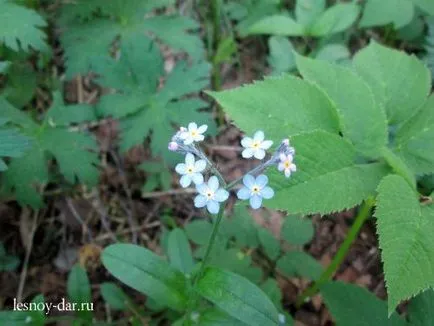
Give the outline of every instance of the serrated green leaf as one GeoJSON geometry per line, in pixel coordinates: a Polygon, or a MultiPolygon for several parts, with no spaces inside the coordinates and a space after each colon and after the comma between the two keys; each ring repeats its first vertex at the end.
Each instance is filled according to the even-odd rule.
{"type": "Polygon", "coordinates": [[[46,35],[41,29],[47,25],[46,21],[34,10],[16,4],[11,1],[5,0],[0,0],[0,20],[2,23],[0,29],[0,42],[15,51],[23,50],[27,52],[32,48],[36,50],[45,51],[49,48],[45,42],[46,35]]]}
{"type": "Polygon", "coordinates": [[[383,157],[385,160],[393,170],[395,173],[401,176],[408,182],[410,186],[416,189],[416,180],[414,174],[403,160],[392,151],[388,148],[384,148],[383,151],[383,157]]]}
{"type": "Polygon", "coordinates": [[[342,32],[349,28],[357,20],[360,10],[359,6],[355,3],[338,3],[329,8],[325,11],[322,14],[308,30],[308,35],[319,37],[330,35],[342,32]]]}
{"type": "Polygon", "coordinates": [[[145,248],[130,244],[115,244],[104,249],[102,257],[102,261],[105,267],[117,278],[127,285],[147,295],[156,301],[168,306],[172,309],[182,311],[185,309],[188,299],[187,295],[186,280],[183,274],[172,267],[160,257],[145,248]]]}
{"type": "Polygon", "coordinates": [[[403,27],[411,22],[415,13],[413,4],[411,0],[368,0],[365,5],[362,17],[360,21],[359,26],[363,28],[378,26],[383,26],[392,23],[395,29],[403,27]]]}
{"type": "Polygon", "coordinates": [[[434,284],[434,239],[432,235],[434,231],[434,209],[432,205],[419,205],[418,197],[415,192],[402,177],[395,175],[385,177],[378,188],[377,207],[376,211],[377,223],[377,229],[384,267],[384,271],[388,296],[388,310],[390,315],[400,302],[413,296],[426,289],[434,284]]]}
{"type": "Polygon", "coordinates": [[[262,228],[258,228],[258,237],[261,244],[267,256],[272,260],[273,260],[277,259],[280,254],[280,244],[279,242],[274,236],[271,232],[266,229],[262,228]]]}
{"type": "Polygon", "coordinates": [[[384,47],[372,41],[369,46],[358,52],[354,59],[354,65],[358,73],[371,88],[378,103],[385,108],[389,122],[389,124],[398,124],[406,120],[415,114],[417,110],[425,101],[431,89],[431,78],[429,70],[416,57],[407,55],[402,52],[384,47]],[[403,88],[407,91],[402,92],[403,88]]]}
{"type": "Polygon", "coordinates": [[[231,117],[239,128],[248,133],[253,133],[259,128],[267,132],[267,138],[278,141],[289,136],[320,129],[336,133],[338,132],[338,120],[332,105],[325,95],[313,85],[298,78],[288,75],[278,77],[268,78],[263,81],[232,90],[220,92],[209,92],[231,117]]]}
{"type": "Polygon", "coordinates": [[[267,207],[286,210],[289,214],[326,214],[344,210],[359,204],[365,199],[374,194],[380,180],[388,172],[388,168],[381,163],[363,164],[355,164],[355,148],[342,138],[323,131],[319,131],[308,134],[294,136],[291,141],[296,150],[295,163],[300,169],[288,180],[280,173],[273,169],[269,173],[272,185],[276,195],[265,203],[267,207]]]}
{"type": "Polygon", "coordinates": [[[170,261],[173,266],[185,274],[190,274],[194,267],[194,263],[193,259],[190,245],[186,236],[182,229],[176,228],[170,232],[168,240],[168,256],[170,261]]]}
{"type": "Polygon", "coordinates": [[[296,245],[303,245],[311,241],[313,237],[314,233],[314,228],[310,219],[304,217],[300,217],[296,215],[286,216],[282,226],[281,233],[281,238],[291,244],[296,245]]]}
{"type": "MultiPolygon", "coordinates": [[[[2,127],[0,126],[0,162],[2,162],[1,157],[18,157],[24,154],[31,146],[31,139],[23,135],[13,128],[2,127]]],[[[6,165],[2,166],[0,163],[0,171],[6,170],[6,165]]]]}
{"type": "Polygon", "coordinates": [[[115,310],[127,310],[130,299],[124,291],[118,286],[114,283],[106,282],[101,284],[100,288],[102,296],[105,302],[110,305],[111,308],[115,310]]]}
{"type": "Polygon", "coordinates": [[[202,278],[198,281],[196,289],[200,295],[212,302],[221,309],[233,317],[251,326],[258,326],[279,325],[278,312],[268,297],[255,285],[244,278],[236,274],[215,268],[207,268],[202,278]]]}
{"type": "Polygon", "coordinates": [[[96,120],[96,116],[93,107],[87,104],[65,105],[64,101],[60,92],[53,92],[53,101],[51,105],[50,109],[47,113],[45,118],[51,126],[67,126],[73,123],[81,123],[87,121],[92,121],[96,120]]]}
{"type": "MultiPolygon", "coordinates": [[[[79,265],[75,265],[72,269],[68,277],[67,284],[67,289],[68,297],[70,301],[78,304],[88,304],[88,305],[92,303],[92,299],[90,283],[89,279],[85,270],[79,265]]],[[[80,318],[88,322],[92,322],[92,310],[81,309],[76,312],[80,318]]]]}
{"type": "Polygon", "coordinates": [[[313,24],[321,15],[325,11],[326,0],[296,0],[295,14],[297,22],[304,26],[309,26],[313,24]]]}
{"type": "Polygon", "coordinates": [[[268,41],[269,51],[268,62],[272,69],[273,74],[277,75],[283,72],[287,72],[292,70],[296,68],[295,57],[294,52],[295,50],[291,42],[286,37],[278,36],[271,36],[268,41]]]}
{"type": "Polygon", "coordinates": [[[430,96],[415,116],[414,116],[398,128],[396,135],[395,142],[395,148],[397,152],[407,163],[414,172],[418,174],[428,174],[434,172],[434,96],[430,96]]]}
{"type": "Polygon", "coordinates": [[[375,157],[379,155],[379,150],[385,146],[387,142],[387,129],[386,116],[384,111],[375,100],[373,93],[365,82],[357,75],[347,68],[322,61],[309,59],[301,56],[297,56],[297,66],[304,78],[313,82],[319,86],[330,98],[336,107],[341,121],[341,126],[344,137],[348,138],[360,152],[366,155],[375,157]]]}
{"type": "Polygon", "coordinates": [[[365,289],[358,286],[341,282],[330,282],[321,286],[321,293],[327,306],[338,325],[365,326],[381,325],[388,326],[405,326],[407,323],[396,314],[389,318],[387,312],[387,304],[365,289]]]}
{"type": "Polygon", "coordinates": [[[294,19],[286,15],[273,15],[264,18],[254,23],[245,30],[245,34],[248,35],[268,34],[279,36],[301,36],[305,34],[304,27],[296,22],[294,19]]]}
{"type": "Polygon", "coordinates": [[[311,256],[303,251],[294,251],[292,252],[288,252],[277,261],[277,268],[282,271],[282,273],[289,277],[305,277],[314,280],[318,279],[323,272],[323,268],[320,263],[311,256]]]}
{"type": "Polygon", "coordinates": [[[434,289],[428,289],[418,295],[410,301],[408,308],[408,317],[410,326],[424,326],[432,324],[434,320],[434,312],[432,308],[434,305],[434,289]]]}

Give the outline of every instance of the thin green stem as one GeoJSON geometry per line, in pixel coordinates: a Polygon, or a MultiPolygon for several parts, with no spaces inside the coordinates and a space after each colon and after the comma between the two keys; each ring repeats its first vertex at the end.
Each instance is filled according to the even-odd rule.
{"type": "Polygon", "coordinates": [[[370,197],[363,203],[344,241],[341,245],[332,261],[325,271],[322,274],[318,280],[316,281],[301,294],[298,298],[295,305],[299,308],[307,299],[316,294],[319,289],[323,284],[331,279],[343,261],[347,254],[352,244],[358,235],[361,228],[368,217],[369,217],[371,210],[375,204],[375,198],[370,197]]]}

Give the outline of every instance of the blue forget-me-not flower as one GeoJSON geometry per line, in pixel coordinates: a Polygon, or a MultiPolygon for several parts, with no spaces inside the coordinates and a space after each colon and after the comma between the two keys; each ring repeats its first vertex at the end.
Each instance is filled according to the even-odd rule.
{"type": "Polygon", "coordinates": [[[220,207],[220,203],[226,201],[229,196],[229,192],[223,188],[219,188],[219,182],[217,176],[211,176],[208,183],[203,183],[197,186],[197,190],[199,194],[195,197],[194,201],[195,207],[199,208],[206,207],[208,211],[212,214],[218,214],[220,207]]]}
{"type": "Polygon", "coordinates": [[[194,155],[190,153],[187,153],[185,159],[185,163],[180,163],[176,165],[175,169],[178,174],[182,175],[181,180],[180,178],[180,183],[183,188],[187,188],[193,181],[197,185],[203,183],[204,179],[202,173],[206,168],[207,164],[205,160],[199,160],[195,161],[194,155]]]}
{"type": "Polygon", "coordinates": [[[269,199],[273,197],[274,193],[273,189],[267,186],[268,181],[268,177],[262,174],[256,177],[248,174],[243,177],[243,182],[244,186],[237,193],[237,197],[242,200],[246,200],[249,199],[250,206],[254,209],[257,209],[261,207],[263,199],[269,199]]]}
{"type": "Polygon", "coordinates": [[[179,137],[184,141],[184,145],[189,145],[195,142],[199,142],[204,140],[205,136],[202,134],[207,130],[208,126],[204,124],[199,127],[198,127],[196,123],[192,122],[190,122],[187,129],[185,128],[181,128],[181,133],[180,131],[179,137]]]}
{"type": "Polygon", "coordinates": [[[268,149],[272,146],[273,142],[270,140],[264,140],[265,136],[264,137],[264,132],[259,130],[254,134],[253,138],[248,137],[244,137],[241,141],[241,145],[245,148],[242,153],[243,158],[250,158],[254,157],[261,160],[265,157],[266,151],[268,149]]]}

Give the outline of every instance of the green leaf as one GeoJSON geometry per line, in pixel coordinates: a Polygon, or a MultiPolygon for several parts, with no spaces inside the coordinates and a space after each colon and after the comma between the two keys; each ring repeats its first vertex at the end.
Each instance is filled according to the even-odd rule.
{"type": "Polygon", "coordinates": [[[434,3],[430,0],[412,0],[415,4],[431,16],[434,15],[434,3]]]}
{"type": "Polygon", "coordinates": [[[324,0],[296,0],[295,14],[297,22],[304,26],[308,27],[314,23],[321,15],[325,11],[326,1],[324,0]]]}
{"type": "Polygon", "coordinates": [[[271,36],[268,41],[269,51],[268,62],[272,69],[273,74],[277,75],[283,72],[287,72],[296,69],[295,57],[294,52],[295,50],[292,44],[286,37],[278,36],[271,36]]]}
{"type": "Polygon", "coordinates": [[[302,251],[295,251],[291,252],[288,252],[277,261],[277,268],[283,272],[286,276],[291,277],[305,277],[310,279],[315,280],[319,278],[323,271],[322,265],[311,256],[306,253],[302,251]]]}
{"type": "Polygon", "coordinates": [[[413,4],[411,0],[367,0],[359,26],[363,28],[378,26],[383,26],[392,23],[395,29],[398,29],[403,27],[411,22],[415,13],[413,4]]]}
{"type": "Polygon", "coordinates": [[[396,134],[395,144],[395,148],[398,153],[416,174],[428,174],[434,172],[434,142],[431,140],[434,139],[434,96],[431,95],[415,116],[399,127],[396,134]]]}
{"type": "Polygon", "coordinates": [[[296,245],[303,245],[311,241],[313,237],[314,233],[314,228],[311,220],[305,217],[301,217],[296,215],[286,216],[282,226],[281,233],[281,238],[291,244],[296,245]]]}
{"type": "Polygon", "coordinates": [[[261,288],[270,299],[276,307],[281,307],[282,305],[282,292],[276,280],[272,278],[268,278],[261,286],[261,288]]]}
{"type": "Polygon", "coordinates": [[[379,150],[387,144],[387,126],[385,113],[376,101],[370,89],[363,79],[347,68],[322,61],[309,59],[301,56],[297,56],[297,66],[304,78],[313,82],[319,86],[330,98],[336,107],[341,121],[341,127],[344,137],[348,138],[360,152],[366,155],[375,157],[379,155],[379,150]],[[345,92],[341,91],[345,88],[345,92]]]}
{"type": "Polygon", "coordinates": [[[196,323],[197,325],[206,326],[247,326],[247,325],[232,317],[227,314],[219,309],[214,308],[210,308],[200,313],[198,319],[196,323]]]}
{"type": "Polygon", "coordinates": [[[106,282],[101,284],[100,288],[102,297],[107,304],[109,304],[112,309],[117,310],[127,310],[130,299],[124,291],[118,286],[114,283],[106,282]]]}
{"type": "Polygon", "coordinates": [[[127,285],[147,295],[154,300],[163,304],[175,310],[182,311],[185,309],[188,299],[186,285],[186,280],[183,274],[172,267],[160,257],[145,248],[130,244],[115,244],[108,247],[103,251],[102,260],[104,265],[114,276],[127,285]]]}
{"type": "Polygon", "coordinates": [[[11,104],[19,108],[23,107],[31,101],[35,94],[37,87],[37,80],[38,76],[31,64],[27,62],[15,62],[8,68],[8,79],[5,87],[3,91],[4,95],[11,104]]]}
{"type": "Polygon", "coordinates": [[[158,39],[178,51],[185,51],[196,60],[203,56],[203,45],[198,35],[188,33],[189,30],[197,29],[199,25],[193,20],[187,17],[176,15],[152,15],[152,10],[164,7],[173,3],[173,1],[150,0],[145,2],[136,0],[126,3],[121,0],[113,0],[108,4],[101,2],[102,15],[96,19],[84,21],[80,18],[76,18],[69,13],[70,8],[75,6],[74,4],[66,5],[62,8],[62,16],[58,23],[62,28],[61,42],[65,50],[67,69],[66,74],[68,79],[77,74],[85,74],[99,61],[101,56],[107,56],[112,43],[116,37],[120,37],[120,42],[132,42],[139,46],[143,41],[145,45],[149,40],[147,36],[151,33],[158,39]],[[81,55],[86,52],[86,56],[81,55]]]}
{"type": "Polygon", "coordinates": [[[308,31],[309,35],[317,37],[320,37],[333,34],[342,32],[346,30],[357,20],[360,10],[359,6],[355,3],[338,3],[324,11],[320,17],[319,17],[308,31]]]}
{"type": "Polygon", "coordinates": [[[434,318],[434,312],[432,308],[434,305],[434,291],[432,288],[421,293],[411,300],[408,309],[408,318],[410,322],[410,326],[422,326],[429,325],[433,322],[434,318]]]}
{"type": "Polygon", "coordinates": [[[414,174],[403,160],[392,151],[388,148],[384,148],[383,151],[383,157],[385,160],[393,170],[394,172],[404,178],[409,184],[413,189],[416,189],[416,180],[414,174]]]}
{"type": "Polygon", "coordinates": [[[230,17],[234,20],[238,20],[239,22],[236,27],[236,28],[241,36],[245,37],[250,26],[251,26],[262,19],[274,15],[279,14],[281,10],[280,7],[280,0],[268,0],[264,1],[260,0],[259,1],[253,0],[255,1],[241,2],[243,3],[230,1],[226,6],[225,5],[227,14],[230,17]]]}
{"type": "Polygon", "coordinates": [[[409,56],[402,52],[384,47],[372,41],[369,46],[358,52],[354,59],[354,65],[358,73],[371,88],[378,103],[385,108],[389,122],[389,124],[398,124],[410,118],[425,101],[431,90],[431,77],[428,68],[414,56],[409,56]],[[407,91],[402,92],[403,88],[407,91]]]}
{"type": "Polygon", "coordinates": [[[264,228],[259,228],[258,231],[258,237],[261,244],[267,256],[272,260],[273,260],[277,259],[280,254],[280,244],[279,242],[270,231],[264,228]]]}
{"type": "Polygon", "coordinates": [[[389,303],[388,309],[390,315],[401,301],[409,298],[428,288],[434,284],[434,239],[432,235],[434,231],[434,209],[432,205],[423,206],[419,203],[417,194],[401,176],[391,175],[384,178],[378,189],[376,216],[377,220],[377,229],[381,251],[389,303]]]}
{"type": "Polygon", "coordinates": [[[1,157],[20,157],[30,148],[31,144],[31,140],[27,137],[20,134],[17,130],[13,128],[3,127],[1,122],[0,125],[0,171],[6,171],[7,167],[1,157]]]}
{"type": "Polygon", "coordinates": [[[305,34],[304,27],[298,23],[292,18],[286,15],[273,15],[264,18],[256,22],[246,29],[245,34],[248,35],[254,35],[263,34],[281,36],[301,36],[305,34]]]}
{"type": "Polygon", "coordinates": [[[29,52],[31,48],[42,51],[46,51],[48,48],[45,42],[46,35],[44,33],[41,29],[47,25],[46,21],[35,11],[19,5],[7,0],[0,0],[0,20],[2,23],[0,29],[0,43],[4,43],[8,47],[15,51],[23,50],[29,52]]]}
{"type": "Polygon", "coordinates": [[[327,306],[335,320],[337,325],[366,326],[380,325],[397,326],[405,326],[407,323],[396,314],[389,318],[387,312],[387,304],[365,289],[356,285],[348,284],[341,282],[330,282],[321,286],[321,293],[327,306]]]}
{"type": "Polygon", "coordinates": [[[219,44],[218,45],[216,52],[213,58],[213,61],[214,65],[223,63],[229,61],[230,61],[231,57],[237,52],[237,44],[233,37],[231,36],[232,37],[227,37],[221,40],[219,44]]]}
{"type": "Polygon", "coordinates": [[[65,105],[62,96],[61,92],[53,92],[53,101],[50,110],[47,112],[46,119],[52,126],[67,126],[73,123],[81,123],[87,121],[92,121],[96,120],[96,116],[93,107],[87,104],[65,105]]]}
{"type": "Polygon", "coordinates": [[[201,245],[207,245],[208,242],[210,238],[212,231],[212,224],[206,221],[202,220],[196,220],[192,222],[191,222],[186,225],[185,226],[185,230],[187,235],[190,240],[196,244],[201,245]]]}
{"type": "Polygon", "coordinates": [[[279,325],[278,312],[273,304],[263,292],[252,283],[240,276],[236,274],[215,268],[207,268],[203,276],[197,283],[197,290],[199,294],[213,303],[221,309],[233,317],[251,326],[256,326],[279,325]]]}
{"type": "MultiPolygon", "coordinates": [[[[0,311],[0,325],[17,326],[44,326],[47,318],[44,311],[37,310],[35,311],[0,311]]],[[[39,304],[44,303],[44,299],[43,295],[38,295],[30,302],[33,304],[39,304]]]]}
{"type": "Polygon", "coordinates": [[[388,171],[387,167],[382,163],[360,164],[354,164],[356,155],[354,147],[342,138],[323,131],[317,131],[312,133],[294,136],[291,141],[296,150],[295,162],[297,166],[302,167],[288,180],[280,173],[274,170],[269,172],[272,186],[275,191],[275,196],[264,203],[267,207],[285,210],[291,214],[326,214],[341,211],[355,206],[374,194],[380,180],[388,171]]]}
{"type": "MultiPolygon", "coordinates": [[[[71,270],[67,282],[67,291],[69,300],[80,305],[86,303],[90,306],[92,303],[92,299],[90,283],[86,272],[81,266],[75,265],[71,270]]],[[[86,321],[91,322],[92,318],[92,310],[81,309],[76,312],[82,319],[86,321]]]]}
{"type": "Polygon", "coordinates": [[[233,216],[230,221],[228,229],[229,235],[235,238],[236,245],[239,247],[245,247],[254,248],[259,245],[259,241],[257,232],[257,226],[253,219],[248,210],[245,206],[235,206],[233,216]]]}
{"type": "Polygon", "coordinates": [[[285,75],[278,77],[268,78],[263,81],[232,90],[220,92],[208,92],[224,109],[234,121],[239,128],[249,134],[255,132],[259,127],[267,133],[267,138],[279,141],[283,138],[301,133],[320,129],[336,133],[338,132],[338,120],[332,105],[325,95],[312,84],[290,75],[285,75]]]}
{"type": "Polygon", "coordinates": [[[328,44],[323,47],[319,49],[315,56],[316,59],[331,62],[341,63],[344,62],[346,63],[349,59],[351,55],[349,50],[345,45],[339,44],[328,44]]]}
{"type": "Polygon", "coordinates": [[[7,71],[11,63],[7,61],[0,61],[0,74],[5,74],[7,71]]]}
{"type": "Polygon", "coordinates": [[[168,256],[170,261],[173,266],[185,274],[190,274],[194,267],[194,263],[190,246],[187,237],[182,229],[176,228],[170,232],[168,240],[168,256]]]}

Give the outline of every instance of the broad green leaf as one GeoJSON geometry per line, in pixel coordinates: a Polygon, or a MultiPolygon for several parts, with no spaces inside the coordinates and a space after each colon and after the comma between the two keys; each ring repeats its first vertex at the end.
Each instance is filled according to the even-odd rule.
{"type": "Polygon", "coordinates": [[[96,116],[93,107],[87,104],[65,105],[62,96],[60,92],[54,92],[53,95],[53,102],[50,109],[47,113],[46,118],[50,125],[55,126],[67,126],[73,123],[81,123],[87,121],[92,121],[96,120],[96,116]]]}
{"type": "Polygon", "coordinates": [[[338,119],[332,105],[325,95],[313,85],[305,81],[290,75],[285,75],[278,77],[272,77],[256,83],[232,90],[220,92],[208,92],[219,103],[238,127],[245,132],[250,134],[260,128],[266,132],[267,138],[276,142],[289,136],[320,129],[336,133],[338,132],[338,119]]]}
{"type": "Polygon", "coordinates": [[[286,216],[282,226],[281,233],[281,238],[291,244],[296,245],[303,245],[310,242],[313,237],[314,233],[314,228],[311,220],[305,217],[301,217],[296,215],[292,215],[290,216],[286,216]]]}
{"type": "Polygon", "coordinates": [[[168,256],[170,261],[173,266],[185,274],[189,274],[192,272],[194,265],[191,249],[187,237],[182,229],[176,228],[170,232],[168,240],[168,256]]]}
{"type": "Polygon", "coordinates": [[[372,41],[369,46],[358,52],[354,59],[354,65],[358,73],[371,88],[377,101],[386,111],[389,124],[398,124],[405,121],[416,113],[418,108],[424,103],[431,89],[431,77],[428,68],[414,56],[410,56],[402,52],[384,47],[372,41]]]}
{"type": "Polygon", "coordinates": [[[341,211],[355,206],[370,196],[374,194],[380,180],[388,172],[388,168],[383,164],[379,163],[365,164],[354,164],[356,154],[354,147],[342,138],[326,132],[316,132],[295,136],[291,140],[292,146],[296,148],[295,163],[299,168],[288,181],[281,173],[273,169],[269,173],[272,186],[275,191],[275,197],[263,203],[268,207],[285,210],[291,214],[326,214],[341,211]]]}
{"type": "MultiPolygon", "coordinates": [[[[229,249],[220,249],[218,254],[211,256],[210,262],[210,266],[217,267],[221,269],[230,271],[249,279],[253,282],[251,279],[252,274],[251,271],[254,267],[251,266],[252,262],[251,256],[244,253],[240,250],[236,248],[231,248],[229,249]]],[[[262,272],[260,275],[262,276],[262,272]]]]}
{"type": "Polygon", "coordinates": [[[92,309],[91,311],[92,299],[90,282],[86,272],[81,266],[75,265],[71,270],[67,282],[67,292],[69,300],[79,305],[84,304],[88,304],[89,310],[85,309],[81,309],[77,311],[78,316],[79,316],[84,320],[91,323],[92,317],[92,309]]]}
{"type": "Polygon", "coordinates": [[[46,35],[41,29],[47,25],[46,21],[35,11],[7,0],[0,0],[0,21],[2,22],[0,28],[0,43],[4,43],[8,47],[17,52],[22,50],[29,52],[32,48],[36,50],[45,51],[49,48],[45,42],[46,35]]]}
{"type": "Polygon", "coordinates": [[[410,322],[410,326],[424,326],[432,324],[434,320],[434,312],[432,308],[434,305],[434,291],[431,287],[431,289],[425,291],[421,293],[411,300],[408,309],[408,318],[410,322]]]}
{"type": "Polygon", "coordinates": [[[273,74],[277,75],[283,72],[287,72],[296,69],[295,57],[294,52],[295,50],[291,42],[286,37],[278,36],[271,36],[268,41],[269,51],[268,62],[272,69],[273,74]]]}
{"type": "Polygon", "coordinates": [[[305,34],[304,27],[298,23],[292,18],[286,15],[273,15],[264,18],[251,25],[249,28],[247,28],[245,33],[248,35],[252,35],[263,34],[281,36],[301,36],[305,34]]]}
{"type": "Polygon", "coordinates": [[[114,283],[106,282],[101,284],[100,288],[101,294],[105,302],[110,305],[111,308],[115,310],[127,310],[130,300],[126,293],[118,286],[114,283]]]}
{"type": "Polygon", "coordinates": [[[257,287],[252,283],[239,275],[235,274],[215,268],[207,268],[202,278],[198,281],[196,289],[200,295],[213,303],[231,316],[251,326],[258,326],[279,325],[278,315],[278,311],[268,297],[257,287]]]}
{"type": "Polygon", "coordinates": [[[411,0],[367,0],[364,8],[362,17],[360,21],[359,26],[363,28],[378,26],[382,26],[393,23],[395,30],[403,27],[411,22],[415,13],[413,4],[411,0]]]}
{"type": "Polygon", "coordinates": [[[221,40],[219,44],[218,45],[217,49],[212,61],[214,65],[223,63],[229,61],[233,55],[237,52],[237,44],[233,37],[231,36],[232,37],[227,37],[221,40]]]}
{"type": "Polygon", "coordinates": [[[264,228],[259,228],[258,231],[258,237],[261,244],[267,256],[272,260],[273,260],[277,259],[280,254],[280,244],[279,242],[270,231],[264,228]]]}
{"type": "Polygon", "coordinates": [[[261,288],[270,299],[276,307],[281,307],[282,305],[282,292],[277,282],[274,278],[268,278],[261,286],[261,288]]]}
{"type": "Polygon", "coordinates": [[[409,298],[430,287],[434,284],[434,239],[432,235],[434,231],[434,205],[421,205],[415,192],[401,176],[391,175],[384,178],[378,189],[376,216],[377,220],[377,229],[384,267],[384,271],[388,296],[388,309],[390,315],[400,302],[409,298]]]}
{"type": "Polygon", "coordinates": [[[325,9],[326,1],[324,0],[296,0],[295,14],[297,22],[304,26],[308,27],[314,23],[319,17],[325,9]]]}
{"type": "Polygon", "coordinates": [[[434,96],[430,96],[418,113],[405,123],[399,127],[396,135],[395,144],[395,148],[397,152],[407,163],[414,172],[418,174],[428,174],[434,172],[434,96]]]}
{"type": "Polygon", "coordinates": [[[279,14],[281,12],[280,5],[280,0],[263,0],[243,1],[241,2],[237,1],[232,1],[225,5],[227,14],[231,19],[239,21],[236,27],[240,35],[243,36],[247,35],[248,28],[257,22],[267,17],[279,14]]]}
{"type": "Polygon", "coordinates": [[[348,61],[351,55],[349,50],[345,45],[339,44],[328,44],[323,47],[319,49],[315,56],[315,59],[339,63],[348,61]]]}
{"type": "Polygon", "coordinates": [[[145,248],[130,244],[115,244],[108,247],[103,251],[102,260],[104,265],[109,271],[114,276],[127,285],[145,294],[156,301],[168,306],[172,309],[182,311],[186,306],[188,299],[186,285],[186,279],[182,273],[172,267],[160,257],[145,248]]]}
{"type": "Polygon", "coordinates": [[[190,240],[196,244],[201,245],[207,245],[208,242],[210,238],[212,231],[212,224],[206,221],[202,220],[196,220],[192,222],[191,222],[186,225],[185,226],[185,230],[187,235],[190,240]]]}
{"type": "Polygon", "coordinates": [[[431,0],[412,0],[415,4],[431,16],[434,15],[434,2],[431,0]]]}
{"type": "Polygon", "coordinates": [[[388,315],[386,302],[381,300],[364,288],[356,285],[339,282],[330,282],[321,286],[321,293],[326,305],[330,311],[335,320],[337,325],[366,326],[382,325],[383,326],[405,326],[407,323],[396,314],[393,314],[390,319],[388,315]]]}
{"type": "Polygon", "coordinates": [[[0,125],[0,171],[6,171],[7,167],[1,157],[18,157],[23,155],[31,146],[31,139],[23,135],[13,128],[3,127],[1,122],[0,125]]]}
{"type": "Polygon", "coordinates": [[[411,186],[415,189],[416,189],[416,180],[414,174],[403,160],[392,151],[388,148],[384,148],[383,151],[383,157],[387,163],[392,168],[394,172],[404,178],[409,184],[411,186]]]}
{"type": "Polygon", "coordinates": [[[247,247],[254,248],[259,245],[259,241],[257,233],[257,226],[251,215],[246,207],[239,205],[234,208],[233,216],[230,221],[228,229],[229,235],[235,238],[236,245],[239,247],[247,247]]]}
{"type": "Polygon", "coordinates": [[[277,268],[282,271],[282,273],[289,277],[301,277],[308,278],[314,280],[318,279],[323,271],[323,268],[320,263],[308,254],[302,251],[295,251],[291,252],[288,252],[277,261],[277,268]]]}
{"type": "Polygon", "coordinates": [[[348,138],[360,152],[366,155],[375,157],[379,155],[379,150],[387,144],[387,126],[385,113],[376,101],[372,92],[363,79],[347,68],[322,61],[309,59],[301,56],[297,56],[297,66],[304,78],[315,83],[328,95],[338,111],[341,122],[341,127],[344,137],[348,138]]]}
{"type": "Polygon", "coordinates": [[[359,14],[360,8],[356,3],[338,3],[329,8],[325,11],[322,14],[308,30],[308,34],[312,36],[320,37],[337,33],[342,32],[349,28],[357,19],[359,14]]]}

